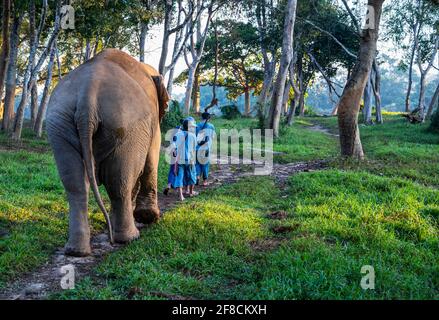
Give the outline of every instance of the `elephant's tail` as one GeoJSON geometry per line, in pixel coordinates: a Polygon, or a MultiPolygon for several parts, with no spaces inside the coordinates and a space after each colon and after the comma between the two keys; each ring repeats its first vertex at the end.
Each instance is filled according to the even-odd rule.
{"type": "Polygon", "coordinates": [[[112,227],[108,212],[107,212],[105,207],[101,196],[99,191],[96,179],[95,172],[94,158],[92,150],[92,133],[94,129],[90,128],[91,119],[87,119],[86,121],[77,121],[77,125],[83,156],[83,158],[88,178],[95,198],[98,205],[100,209],[103,213],[108,227],[110,243],[113,244],[113,236],[112,227]]]}

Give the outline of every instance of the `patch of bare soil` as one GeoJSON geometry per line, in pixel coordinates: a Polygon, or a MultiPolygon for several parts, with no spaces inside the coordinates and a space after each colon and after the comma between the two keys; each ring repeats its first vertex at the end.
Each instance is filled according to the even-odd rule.
{"type": "MultiPolygon", "coordinates": [[[[123,247],[123,245],[111,245],[108,241],[108,237],[106,233],[102,233],[92,237],[91,243],[92,249],[92,255],[85,257],[71,257],[64,255],[64,248],[58,248],[50,259],[46,264],[35,270],[8,284],[6,288],[0,290],[0,299],[45,299],[50,294],[61,290],[61,279],[66,274],[61,272],[61,267],[71,264],[75,269],[75,283],[87,276],[94,277],[93,269],[106,255],[123,247]]],[[[220,164],[212,174],[210,180],[210,185],[206,186],[197,186],[196,191],[203,192],[209,189],[236,182],[240,178],[253,175],[254,173],[252,169],[260,164],[244,165],[230,165],[220,164]]],[[[311,162],[304,162],[285,164],[275,164],[269,168],[268,174],[274,177],[277,182],[285,183],[286,179],[291,175],[299,172],[322,169],[326,166],[326,162],[322,161],[315,161],[311,162]]],[[[161,192],[159,195],[159,205],[163,213],[180,203],[176,192],[174,192],[165,197],[161,192]]],[[[258,244],[254,244],[256,248],[265,249],[270,248],[274,248],[279,244],[277,240],[271,240],[267,239],[258,244]]],[[[177,296],[164,293],[149,293],[156,296],[168,299],[189,299],[191,298],[177,296]]],[[[287,229],[278,229],[276,233],[288,232],[289,227],[282,227],[287,229]]],[[[130,296],[134,297],[136,293],[134,289],[130,296]]],[[[137,228],[141,228],[145,226],[139,224],[137,228]]]]}
{"type": "Polygon", "coordinates": [[[271,231],[274,233],[279,234],[283,234],[288,233],[295,230],[299,227],[299,224],[295,224],[291,225],[287,225],[275,226],[271,227],[271,231]]]}
{"type": "Polygon", "coordinates": [[[339,137],[339,134],[334,133],[329,129],[318,124],[314,124],[313,126],[307,127],[307,129],[318,132],[321,132],[331,136],[338,137],[339,137]]]}
{"type": "Polygon", "coordinates": [[[286,211],[276,211],[267,215],[267,218],[272,219],[278,220],[282,220],[287,218],[288,214],[286,211]]]}
{"type": "Polygon", "coordinates": [[[0,147],[0,151],[23,151],[41,153],[45,153],[50,151],[50,148],[47,146],[31,146],[25,143],[21,142],[16,142],[9,140],[5,142],[1,142],[0,147]]]}
{"type": "Polygon", "coordinates": [[[254,241],[250,243],[252,249],[256,251],[261,252],[271,251],[277,249],[282,243],[286,242],[286,239],[278,238],[265,238],[267,239],[262,239],[254,241]]]}

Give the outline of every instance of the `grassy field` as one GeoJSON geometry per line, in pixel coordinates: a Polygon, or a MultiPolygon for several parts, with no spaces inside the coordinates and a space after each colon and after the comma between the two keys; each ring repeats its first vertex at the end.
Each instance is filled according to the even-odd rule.
{"type": "MultiPolygon", "coordinates": [[[[275,150],[284,152],[275,159],[278,163],[328,158],[332,159],[332,168],[323,171],[302,173],[289,178],[286,187],[280,187],[269,177],[253,177],[205,193],[169,211],[160,223],[143,231],[140,239],[107,257],[95,270],[95,275],[79,282],[75,290],[55,294],[53,298],[82,299],[86,298],[137,299],[195,298],[284,299],[439,299],[439,193],[438,189],[439,159],[439,136],[425,132],[426,126],[409,125],[396,116],[388,116],[384,125],[361,127],[362,140],[367,158],[364,162],[342,162],[337,159],[338,143],[336,137],[305,129],[316,122],[335,131],[336,118],[304,118],[291,127],[283,130],[281,138],[275,142],[275,150]],[[376,290],[363,290],[360,286],[362,265],[373,265],[376,275],[376,290]]],[[[43,263],[54,249],[64,243],[67,230],[67,205],[50,152],[0,151],[0,229],[6,231],[6,236],[0,236],[0,285],[43,263]]],[[[217,128],[255,127],[257,121],[249,119],[227,121],[217,118],[214,122],[217,128]]],[[[92,227],[95,231],[102,229],[103,219],[91,200],[92,227]]],[[[165,184],[167,165],[162,161],[160,169],[160,185],[165,184]]]]}

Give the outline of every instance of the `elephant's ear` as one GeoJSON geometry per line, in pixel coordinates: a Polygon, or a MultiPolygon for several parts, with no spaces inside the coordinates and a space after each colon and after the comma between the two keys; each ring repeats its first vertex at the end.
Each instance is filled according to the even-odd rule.
{"type": "Polygon", "coordinates": [[[159,119],[161,120],[165,114],[166,110],[168,106],[168,102],[170,99],[170,97],[164,84],[164,80],[163,76],[159,75],[160,76],[152,76],[152,78],[156,87],[158,97],[159,107],[159,119]]]}

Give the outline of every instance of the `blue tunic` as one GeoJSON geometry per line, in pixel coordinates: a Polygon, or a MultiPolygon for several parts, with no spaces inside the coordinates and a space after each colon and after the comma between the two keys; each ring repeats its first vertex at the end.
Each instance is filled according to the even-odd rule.
{"type": "Polygon", "coordinates": [[[208,122],[206,123],[203,121],[198,124],[196,129],[197,137],[197,162],[196,166],[197,172],[197,176],[200,177],[202,176],[205,181],[209,175],[210,163],[210,154],[212,146],[215,136],[215,129],[214,125],[208,122]],[[199,144],[204,141],[206,142],[201,145],[199,144]]]}

